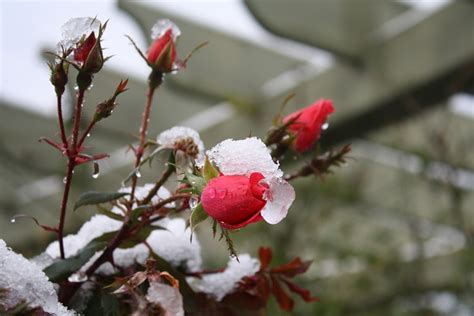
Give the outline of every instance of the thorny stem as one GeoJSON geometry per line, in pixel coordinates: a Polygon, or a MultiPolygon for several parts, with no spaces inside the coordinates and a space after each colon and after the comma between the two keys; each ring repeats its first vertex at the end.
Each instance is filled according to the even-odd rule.
{"type": "Polygon", "coordinates": [[[93,119],[90,123],[85,131],[82,136],[78,143],[78,148],[81,148],[85,140],[88,136],[90,132],[96,123],[97,121],[93,119]]]}
{"type": "Polygon", "coordinates": [[[142,201],[137,204],[141,205],[144,205],[149,203],[159,190],[161,186],[165,183],[172,174],[174,170],[174,167],[168,164],[167,168],[163,173],[161,177],[156,183],[154,187],[150,190],[148,194],[142,201]]]}
{"type": "MultiPolygon", "coordinates": [[[[111,260],[113,257],[113,251],[121,244],[124,239],[130,232],[131,227],[130,225],[131,217],[127,215],[120,230],[114,236],[110,241],[104,251],[92,264],[86,271],[85,274],[88,278],[104,263],[111,260]]],[[[63,303],[67,303],[77,290],[82,283],[78,282],[72,282],[66,287],[60,295],[60,301],[63,303]]],[[[160,202],[150,207],[151,210],[159,210],[169,203],[183,198],[187,198],[191,195],[188,193],[180,193],[160,201],[160,202]]],[[[152,219],[148,219],[139,225],[143,226],[148,225],[157,220],[163,218],[162,216],[158,216],[152,219]]]]}
{"type": "Polygon", "coordinates": [[[61,138],[63,147],[67,150],[68,150],[68,142],[66,136],[65,128],[64,125],[64,121],[62,111],[62,94],[57,93],[57,108],[58,116],[60,131],[61,138]]]}
{"type": "MultiPolygon", "coordinates": [[[[67,205],[73,174],[74,169],[76,165],[75,160],[78,151],[77,144],[77,139],[79,131],[82,105],[84,98],[85,91],[86,90],[82,89],[78,91],[78,96],[75,108],[75,112],[73,125],[72,138],[72,142],[71,146],[67,151],[67,156],[68,158],[66,180],[63,194],[63,198],[61,203],[60,216],[58,227],[58,240],[60,251],[61,260],[65,258],[63,238],[64,232],[64,227],[66,215],[67,205]]],[[[58,110],[58,116],[59,114],[59,108],[58,110]]],[[[62,121],[61,117],[59,121],[62,121]]]]}
{"type": "MultiPolygon", "coordinates": [[[[135,169],[140,166],[141,161],[144,151],[145,144],[148,131],[148,127],[150,116],[152,103],[154,94],[156,87],[149,87],[147,94],[147,99],[144,110],[140,130],[140,138],[139,145],[135,152],[136,156],[135,169]]],[[[135,197],[135,191],[138,177],[135,173],[132,177],[132,185],[131,190],[130,203],[132,204],[135,197]]]]}

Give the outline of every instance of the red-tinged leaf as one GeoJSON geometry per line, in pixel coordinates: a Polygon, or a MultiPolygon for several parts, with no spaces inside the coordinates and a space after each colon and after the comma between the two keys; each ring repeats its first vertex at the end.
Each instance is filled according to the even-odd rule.
{"type": "Polygon", "coordinates": [[[256,281],[256,293],[266,302],[268,299],[271,292],[271,288],[270,283],[268,278],[262,275],[258,275],[256,281]]]}
{"type": "Polygon", "coordinates": [[[248,310],[258,310],[264,308],[266,305],[266,301],[255,295],[245,292],[237,292],[226,295],[221,302],[226,305],[230,306],[234,308],[240,308],[248,310]]]}
{"type": "Polygon", "coordinates": [[[288,294],[282,287],[277,278],[273,276],[271,276],[272,282],[272,292],[277,300],[278,303],[281,309],[291,312],[293,310],[294,302],[293,300],[288,294]]]}
{"type": "Polygon", "coordinates": [[[270,270],[271,273],[282,274],[288,277],[292,278],[299,274],[301,274],[307,271],[312,262],[313,261],[302,261],[298,256],[288,263],[275,267],[270,270]]]}
{"type": "Polygon", "coordinates": [[[265,247],[260,247],[259,250],[259,256],[261,267],[260,269],[263,270],[267,268],[272,259],[272,252],[271,248],[265,247]]]}
{"type": "Polygon", "coordinates": [[[40,224],[38,220],[34,217],[29,215],[23,214],[19,214],[17,215],[16,215],[11,218],[11,222],[14,223],[17,219],[22,218],[27,218],[33,220],[36,224],[36,225],[40,227],[44,230],[50,232],[57,233],[58,231],[58,229],[56,228],[40,224]]]}
{"type": "Polygon", "coordinates": [[[319,301],[321,300],[317,297],[312,297],[311,292],[307,289],[305,289],[290,281],[286,280],[284,280],[285,283],[288,287],[290,291],[297,294],[306,302],[314,302],[319,301]]]}
{"type": "Polygon", "coordinates": [[[147,278],[147,274],[143,271],[139,271],[133,275],[128,279],[126,283],[125,283],[119,288],[113,292],[113,294],[117,294],[127,292],[134,289],[142,284],[147,278]]]}

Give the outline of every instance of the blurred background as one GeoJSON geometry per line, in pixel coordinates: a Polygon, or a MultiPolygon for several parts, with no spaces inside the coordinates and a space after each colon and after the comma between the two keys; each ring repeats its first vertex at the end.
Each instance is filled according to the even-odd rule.
{"type": "MultiPolygon", "coordinates": [[[[40,136],[58,137],[55,116],[55,94],[49,80],[45,51],[53,51],[61,36],[60,26],[73,16],[97,16],[101,21],[110,20],[104,39],[107,55],[115,55],[96,77],[93,88],[87,96],[85,109],[91,114],[96,104],[109,96],[121,78],[130,78],[129,91],[120,97],[120,105],[111,117],[97,128],[89,142],[91,153],[108,152],[112,158],[100,162],[101,176],[93,180],[91,166],[81,166],[77,170],[70,202],[82,192],[95,189],[119,189],[121,180],[131,171],[132,154],[125,155],[126,146],[134,140],[145,98],[147,67],[123,35],[128,34],[145,50],[150,41],[149,30],[158,18],[170,17],[182,30],[177,52],[182,56],[204,40],[211,43],[192,57],[186,69],[173,76],[168,76],[156,99],[150,136],[177,124],[192,127],[199,131],[207,148],[228,137],[243,138],[249,135],[263,136],[273,116],[287,95],[296,93],[286,110],[290,112],[303,107],[322,97],[333,99],[336,109],[320,141],[322,150],[353,144],[350,162],[324,178],[296,179],[297,199],[285,221],[275,227],[260,222],[234,234],[237,250],[255,255],[259,245],[272,246],[278,263],[296,256],[314,260],[312,267],[301,281],[322,299],[320,303],[296,305],[295,315],[437,315],[474,316],[474,2],[469,0],[329,0],[111,1],[24,1],[2,0],[0,6],[0,237],[15,250],[29,256],[37,254],[55,237],[40,230],[29,221],[10,222],[11,216],[19,213],[33,215],[46,225],[56,225],[66,163],[54,150],[37,142],[40,136]]],[[[202,225],[199,232],[204,258],[209,267],[223,266],[228,259],[225,245],[211,239],[210,225],[202,225]]],[[[74,232],[95,210],[86,209],[68,215],[67,232],[74,232]]],[[[74,88],[71,84],[65,111],[69,114],[74,88]]],[[[296,169],[298,164],[292,160],[283,164],[286,170],[296,169]]],[[[145,170],[147,180],[154,180],[158,172],[145,170]]],[[[268,315],[278,315],[274,301],[268,315]]]]}

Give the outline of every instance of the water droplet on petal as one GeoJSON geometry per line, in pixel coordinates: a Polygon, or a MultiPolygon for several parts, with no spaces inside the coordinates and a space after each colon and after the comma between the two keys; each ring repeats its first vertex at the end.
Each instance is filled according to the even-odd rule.
{"type": "Polygon", "coordinates": [[[218,191],[218,196],[220,199],[224,199],[226,197],[227,193],[227,189],[222,189],[224,190],[218,191]]]}
{"type": "Polygon", "coordinates": [[[325,122],[322,126],[322,130],[324,130],[328,129],[329,125],[330,124],[326,122],[326,124],[325,122]]]}
{"type": "Polygon", "coordinates": [[[214,188],[210,188],[208,191],[208,193],[207,193],[209,198],[214,199],[216,196],[216,190],[214,188]]]}
{"type": "Polygon", "coordinates": [[[195,195],[194,195],[190,197],[189,202],[189,208],[192,210],[194,210],[197,206],[199,203],[199,197],[195,195]]]}

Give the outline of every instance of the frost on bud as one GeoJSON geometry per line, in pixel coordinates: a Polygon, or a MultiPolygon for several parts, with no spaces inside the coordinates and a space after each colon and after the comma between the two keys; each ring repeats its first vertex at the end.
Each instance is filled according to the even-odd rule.
{"type": "Polygon", "coordinates": [[[63,38],[59,45],[63,50],[72,50],[73,54],[72,58],[73,62],[72,64],[80,71],[89,74],[97,73],[102,67],[106,59],[103,55],[101,44],[101,39],[107,24],[107,22],[102,25],[96,18],[74,18],[65,23],[62,28],[62,34],[63,38]]]}
{"type": "Polygon", "coordinates": [[[97,105],[95,114],[94,115],[94,121],[97,122],[105,118],[109,117],[112,113],[117,104],[116,101],[117,96],[122,93],[126,91],[127,89],[126,87],[128,82],[128,78],[127,80],[121,81],[117,87],[115,92],[113,96],[107,100],[97,105]]]}
{"type": "Polygon", "coordinates": [[[155,69],[163,73],[168,73],[177,68],[175,64],[176,60],[176,45],[175,41],[180,34],[180,31],[178,27],[168,19],[163,19],[156,22],[152,29],[152,37],[153,41],[148,51],[147,58],[148,63],[155,69]]]}
{"type": "Polygon", "coordinates": [[[49,65],[51,72],[50,81],[55,88],[56,93],[57,95],[61,95],[65,92],[65,87],[68,81],[68,76],[69,64],[62,62],[64,61],[60,61],[56,63],[50,63],[49,65]]]}

